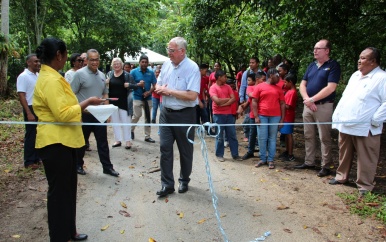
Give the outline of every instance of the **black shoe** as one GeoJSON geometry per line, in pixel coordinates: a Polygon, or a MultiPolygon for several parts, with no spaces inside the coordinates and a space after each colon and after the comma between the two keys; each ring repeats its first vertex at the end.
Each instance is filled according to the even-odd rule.
{"type": "Polygon", "coordinates": [[[324,177],[330,175],[331,171],[331,170],[326,168],[322,168],[317,175],[319,177],[324,177]]]}
{"type": "Polygon", "coordinates": [[[86,173],[82,167],[78,167],[77,169],[77,173],[81,175],[86,175],[86,173]]]}
{"type": "Polygon", "coordinates": [[[131,131],[131,137],[133,141],[135,137],[135,136],[133,131],[131,131]]]}
{"type": "Polygon", "coordinates": [[[115,147],[120,147],[122,145],[121,142],[117,143],[119,142],[115,143],[111,146],[114,148],[115,147]]]}
{"type": "Polygon", "coordinates": [[[175,190],[174,188],[168,187],[161,187],[163,188],[155,193],[160,197],[163,197],[174,192],[175,190]]]}
{"type": "Polygon", "coordinates": [[[334,178],[332,178],[329,182],[330,185],[333,185],[344,184],[338,181],[334,178]]]}
{"type": "Polygon", "coordinates": [[[151,123],[155,123],[157,122],[153,119],[152,121],[151,119],[151,123]]]}
{"type": "Polygon", "coordinates": [[[188,184],[180,183],[178,190],[178,193],[184,193],[188,191],[188,184]]]}
{"type": "Polygon", "coordinates": [[[242,160],[244,160],[254,157],[254,154],[252,153],[246,153],[242,158],[242,160]]]}
{"type": "Polygon", "coordinates": [[[151,143],[155,143],[155,139],[154,141],[153,139],[149,137],[150,138],[145,138],[145,141],[151,143]]]}
{"type": "Polygon", "coordinates": [[[294,166],[294,169],[313,169],[316,167],[314,166],[306,165],[304,162],[303,164],[294,166]]]}
{"type": "Polygon", "coordinates": [[[74,241],[82,241],[87,239],[88,237],[88,235],[86,234],[78,234],[74,236],[71,236],[71,240],[74,241]]]}
{"type": "Polygon", "coordinates": [[[106,174],[108,174],[112,176],[118,177],[119,175],[118,171],[117,173],[113,168],[109,168],[107,169],[103,169],[103,173],[106,174]]]}

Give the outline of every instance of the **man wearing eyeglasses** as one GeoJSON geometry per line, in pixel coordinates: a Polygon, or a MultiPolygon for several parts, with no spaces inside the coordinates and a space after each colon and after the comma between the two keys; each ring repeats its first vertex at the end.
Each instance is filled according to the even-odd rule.
{"type": "MultiPolygon", "coordinates": [[[[73,80],[71,83],[71,88],[77,97],[79,102],[86,100],[87,98],[95,96],[101,98],[108,98],[108,90],[105,81],[105,75],[100,71],[98,69],[100,62],[100,57],[98,51],[94,49],[87,50],[87,57],[88,63],[86,67],[82,68],[75,73],[73,80]]],[[[110,159],[107,135],[107,126],[89,125],[83,125],[82,128],[85,141],[89,139],[91,132],[93,132],[97,143],[98,154],[103,167],[103,173],[118,177],[119,173],[114,170],[110,159]]],[[[78,174],[85,175],[86,173],[83,168],[84,162],[83,158],[86,150],[86,145],[78,152],[77,170],[78,174]]],[[[82,114],[82,122],[87,123],[100,123],[92,114],[84,111],[82,114]]]]}
{"type": "MultiPolygon", "coordinates": [[[[168,44],[167,51],[170,59],[163,64],[161,73],[158,78],[155,92],[162,96],[162,107],[160,117],[160,124],[181,124],[194,125],[196,121],[196,105],[198,105],[198,96],[200,92],[200,86],[201,78],[198,65],[186,56],[187,43],[185,39],[181,37],[174,37],[168,44]]],[[[160,149],[161,155],[160,160],[162,189],[156,192],[159,197],[163,197],[174,192],[174,187],[175,183],[173,173],[173,162],[174,160],[173,147],[175,140],[179,150],[181,171],[180,172],[178,193],[184,193],[188,191],[189,178],[192,170],[193,154],[193,144],[187,139],[194,140],[194,128],[191,128],[187,138],[188,126],[175,126],[160,126],[160,149]]]]}
{"type": "Polygon", "coordinates": [[[305,156],[305,160],[303,164],[293,167],[296,169],[315,169],[316,139],[316,127],[318,130],[321,146],[321,169],[316,176],[323,177],[329,175],[333,166],[331,150],[331,124],[320,124],[332,121],[333,105],[335,97],[335,91],[340,78],[341,72],[339,63],[334,60],[330,59],[331,45],[328,40],[323,39],[315,44],[313,54],[316,61],[309,65],[300,84],[300,93],[303,98],[304,107],[303,114],[303,123],[318,123],[316,124],[304,124],[305,156]]]}

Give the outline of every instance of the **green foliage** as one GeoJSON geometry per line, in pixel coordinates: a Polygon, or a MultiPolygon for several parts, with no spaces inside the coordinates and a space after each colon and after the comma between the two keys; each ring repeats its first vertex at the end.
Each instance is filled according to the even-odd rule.
{"type": "Polygon", "coordinates": [[[348,205],[349,209],[352,214],[356,214],[364,218],[370,217],[374,217],[386,224],[386,197],[383,195],[379,195],[371,193],[368,193],[362,197],[357,197],[360,196],[356,194],[340,193],[336,194],[341,198],[342,198],[345,204],[348,205]]]}
{"type": "Polygon", "coordinates": [[[15,91],[16,89],[16,82],[17,78],[23,71],[25,67],[25,61],[11,57],[8,61],[8,74],[9,78],[8,83],[8,87],[10,90],[11,92],[12,90],[15,91]]]}

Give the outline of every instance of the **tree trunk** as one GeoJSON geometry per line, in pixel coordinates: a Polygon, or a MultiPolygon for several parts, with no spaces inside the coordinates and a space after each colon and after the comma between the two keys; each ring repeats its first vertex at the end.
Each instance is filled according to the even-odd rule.
{"type": "MultiPolygon", "coordinates": [[[[7,50],[3,51],[1,49],[0,56],[0,96],[3,97],[6,95],[7,89],[7,84],[8,80],[7,76],[8,60],[8,55],[7,50]]],[[[1,3],[1,33],[3,33],[5,38],[4,39],[4,43],[5,45],[8,41],[9,29],[9,0],[2,0],[1,3]]]]}

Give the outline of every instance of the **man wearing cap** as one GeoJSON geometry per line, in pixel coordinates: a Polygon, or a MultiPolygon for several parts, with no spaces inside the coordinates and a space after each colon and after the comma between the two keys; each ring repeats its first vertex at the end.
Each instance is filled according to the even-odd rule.
{"type": "MultiPolygon", "coordinates": [[[[154,91],[157,80],[153,71],[148,68],[149,60],[146,55],[141,55],[139,62],[139,67],[132,69],[130,73],[133,77],[135,82],[138,83],[143,80],[145,84],[144,88],[139,88],[133,91],[133,114],[132,123],[137,123],[142,115],[142,109],[144,109],[145,119],[145,123],[149,124],[151,121],[150,115],[150,111],[152,107],[152,92],[154,91]]],[[[150,136],[151,132],[151,126],[144,126],[145,136],[145,141],[151,143],[156,143],[150,136]]],[[[132,138],[134,140],[134,131],[137,126],[132,126],[131,130],[132,138]]]]}

